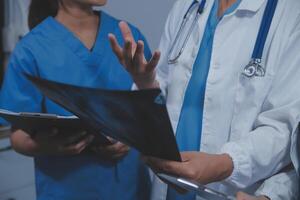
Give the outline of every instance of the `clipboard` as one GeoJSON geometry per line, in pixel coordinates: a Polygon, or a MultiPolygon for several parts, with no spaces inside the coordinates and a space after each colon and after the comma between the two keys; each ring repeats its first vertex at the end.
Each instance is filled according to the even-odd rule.
{"type": "Polygon", "coordinates": [[[199,183],[182,178],[177,177],[165,174],[157,174],[158,177],[165,181],[173,184],[181,188],[191,192],[195,192],[198,196],[204,199],[211,200],[236,200],[236,198],[222,193],[209,188],[199,183]]]}
{"type": "Polygon", "coordinates": [[[83,130],[95,135],[95,142],[98,144],[112,144],[107,138],[100,134],[95,134],[92,130],[88,128],[82,120],[75,116],[62,116],[54,114],[41,113],[21,112],[14,112],[3,109],[0,109],[0,117],[4,118],[7,121],[11,124],[12,128],[16,129],[20,129],[25,131],[33,137],[40,132],[37,130],[48,130],[54,128],[59,129],[63,134],[65,129],[69,135],[72,131],[79,131],[83,130]]]}

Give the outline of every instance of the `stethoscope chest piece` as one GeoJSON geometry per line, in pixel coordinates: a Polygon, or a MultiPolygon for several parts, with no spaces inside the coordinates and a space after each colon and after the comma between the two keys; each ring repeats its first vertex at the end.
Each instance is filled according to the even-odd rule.
{"type": "Polygon", "coordinates": [[[261,64],[261,60],[259,59],[252,59],[250,62],[244,69],[243,75],[244,75],[249,78],[251,78],[255,76],[258,77],[264,77],[265,75],[265,69],[261,64]]]}

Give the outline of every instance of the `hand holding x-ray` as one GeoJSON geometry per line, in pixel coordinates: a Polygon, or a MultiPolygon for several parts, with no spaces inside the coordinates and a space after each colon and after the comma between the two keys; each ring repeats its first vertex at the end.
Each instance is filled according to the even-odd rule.
{"type": "Polygon", "coordinates": [[[136,43],[133,36],[129,26],[126,22],[120,22],[119,26],[121,30],[125,44],[123,48],[121,47],[116,38],[114,34],[109,34],[109,39],[113,50],[120,62],[126,69],[131,75],[134,81],[139,89],[143,89],[158,88],[159,86],[155,79],[156,74],[155,69],[159,61],[160,57],[160,51],[155,51],[152,58],[148,62],[145,58],[144,51],[144,41],[139,41],[136,43]]]}

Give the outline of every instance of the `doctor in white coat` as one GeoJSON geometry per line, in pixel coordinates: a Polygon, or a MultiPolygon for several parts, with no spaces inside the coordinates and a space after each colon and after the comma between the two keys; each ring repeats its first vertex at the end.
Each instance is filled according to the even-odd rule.
{"type": "MultiPolygon", "coordinates": [[[[242,189],[251,194],[261,186],[261,181],[278,173],[291,163],[290,151],[291,135],[295,133],[300,117],[300,0],[279,0],[274,13],[262,50],[261,63],[256,63],[252,69],[246,67],[254,54],[257,41],[264,37],[258,36],[268,5],[276,2],[271,0],[207,0],[199,18],[195,18],[196,10],[189,15],[187,24],[180,38],[176,37],[181,25],[182,20],[192,4],[194,0],[178,0],[169,15],[161,41],[159,51],[153,52],[153,58],[149,61],[145,61],[143,53],[143,42],[134,43],[129,30],[125,23],[120,24],[126,42],[124,48],[119,46],[116,39],[113,35],[109,36],[114,50],[120,61],[132,76],[138,89],[156,88],[160,87],[165,97],[171,121],[182,155],[183,163],[173,162],[151,158],[145,158],[146,162],[156,171],[173,174],[198,181],[205,184],[211,183],[210,187],[231,195],[242,189]],[[191,36],[185,37],[189,31],[191,36]]],[[[196,199],[194,196],[180,196],[156,177],[153,184],[152,200],[196,199]]],[[[283,173],[287,181],[292,184],[295,182],[295,173],[283,173]]],[[[286,199],[292,199],[292,194],[288,194],[286,199]]],[[[277,180],[282,180],[281,176],[276,175],[277,180]]]]}
{"type": "Polygon", "coordinates": [[[3,40],[3,47],[4,51],[6,54],[6,61],[7,61],[9,54],[12,53],[12,52],[16,45],[19,41],[29,30],[28,24],[27,19],[28,21],[28,16],[30,0],[5,0],[4,3],[4,26],[2,31],[3,35],[2,42],[3,40]]]}

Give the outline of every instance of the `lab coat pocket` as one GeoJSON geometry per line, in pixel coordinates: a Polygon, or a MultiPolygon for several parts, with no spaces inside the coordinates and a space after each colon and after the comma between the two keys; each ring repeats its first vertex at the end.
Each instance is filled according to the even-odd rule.
{"type": "Polygon", "coordinates": [[[236,89],[236,93],[234,103],[234,109],[232,118],[231,129],[231,133],[233,138],[238,140],[242,133],[249,133],[254,128],[254,124],[257,117],[261,111],[263,103],[268,95],[270,89],[272,84],[273,76],[267,73],[264,77],[254,77],[250,78],[240,74],[238,82],[236,89]]]}

